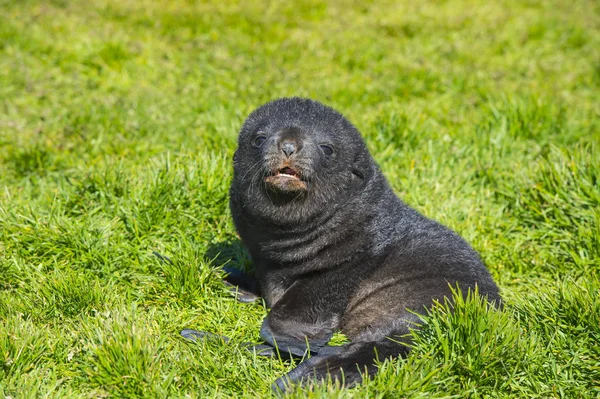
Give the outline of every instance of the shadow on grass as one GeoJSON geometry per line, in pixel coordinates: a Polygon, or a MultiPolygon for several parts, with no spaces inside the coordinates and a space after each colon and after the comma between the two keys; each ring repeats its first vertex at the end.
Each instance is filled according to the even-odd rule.
{"type": "Polygon", "coordinates": [[[226,269],[233,268],[250,273],[254,272],[249,255],[240,240],[238,238],[211,244],[208,248],[204,255],[205,260],[214,266],[226,269]]]}
{"type": "Polygon", "coordinates": [[[259,295],[257,283],[254,279],[254,269],[251,264],[250,258],[240,239],[234,239],[216,243],[210,245],[205,254],[205,260],[211,263],[214,267],[223,269],[228,274],[225,278],[225,283],[230,285],[232,291],[235,291],[238,299],[242,302],[253,302],[257,300],[259,295]]]}
{"type": "MultiPolygon", "coordinates": [[[[225,283],[241,302],[253,302],[259,299],[259,292],[258,285],[253,277],[254,271],[251,265],[250,258],[239,239],[234,239],[221,242],[210,245],[204,255],[204,260],[216,269],[222,269],[226,274],[224,278],[225,283]]],[[[176,265],[169,257],[153,250],[153,253],[163,264],[176,265]]]]}

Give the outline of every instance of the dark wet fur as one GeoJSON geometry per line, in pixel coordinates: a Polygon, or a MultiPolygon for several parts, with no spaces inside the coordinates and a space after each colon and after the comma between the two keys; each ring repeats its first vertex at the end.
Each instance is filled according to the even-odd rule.
{"type": "Polygon", "coordinates": [[[375,359],[406,355],[408,351],[406,335],[418,319],[412,312],[422,312],[435,301],[451,296],[450,286],[458,286],[464,292],[477,286],[480,294],[499,305],[500,299],[498,289],[477,253],[456,233],[410,208],[395,195],[368,151],[358,130],[338,112],[315,101],[297,98],[284,98],[265,104],[250,115],[241,129],[234,164],[234,176],[230,192],[230,204],[235,225],[253,261],[258,288],[271,310],[261,329],[261,337],[270,345],[300,357],[309,349],[313,356],[276,382],[275,388],[285,389],[286,384],[325,379],[328,374],[351,385],[361,381],[361,371],[371,375],[376,372],[375,359]],[[281,162],[290,162],[306,184],[306,191],[280,192],[265,184],[265,178],[280,166],[281,162]],[[326,346],[333,333],[339,329],[351,340],[350,344],[336,348],[326,346]],[[292,140],[297,150],[290,157],[281,150],[282,142],[292,140]],[[260,147],[253,144],[257,133],[268,138],[260,147]],[[332,156],[327,156],[319,144],[326,144],[335,150],[332,156]]]}

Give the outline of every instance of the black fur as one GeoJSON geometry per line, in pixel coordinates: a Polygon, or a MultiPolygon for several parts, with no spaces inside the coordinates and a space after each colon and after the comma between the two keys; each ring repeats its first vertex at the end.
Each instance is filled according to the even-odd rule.
{"type": "Polygon", "coordinates": [[[235,225],[254,263],[258,289],[271,309],[261,328],[261,337],[270,345],[300,357],[309,349],[313,356],[276,382],[275,388],[285,389],[287,383],[303,383],[330,375],[351,385],[360,381],[362,370],[371,375],[376,372],[375,359],[407,355],[406,335],[418,319],[412,312],[423,312],[435,301],[451,296],[450,286],[459,286],[463,292],[478,287],[479,293],[499,305],[500,299],[498,289],[476,252],[456,233],[410,208],[395,195],[369,153],[358,130],[337,111],[309,99],[283,98],[263,105],[250,115],[241,129],[234,164],[234,175],[230,193],[230,204],[235,225]],[[326,346],[333,333],[339,329],[353,342],[338,348],[326,346]]]}

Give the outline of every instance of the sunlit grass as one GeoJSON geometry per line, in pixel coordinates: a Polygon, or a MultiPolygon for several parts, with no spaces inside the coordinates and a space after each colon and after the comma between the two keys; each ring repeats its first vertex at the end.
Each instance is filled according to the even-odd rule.
{"type": "Polygon", "coordinates": [[[600,395],[600,307],[598,280],[600,269],[600,104],[600,7],[591,1],[384,1],[220,2],[109,0],[79,1],[0,0],[0,397],[263,397],[270,394],[270,383],[294,365],[257,357],[238,344],[256,339],[265,308],[237,303],[221,282],[223,263],[245,269],[252,265],[238,240],[228,211],[228,188],[237,131],[250,110],[275,97],[294,95],[311,97],[338,108],[359,128],[394,189],[407,203],[458,231],[481,253],[507,300],[503,312],[490,310],[473,298],[459,298],[453,314],[442,304],[426,318],[410,358],[382,363],[379,376],[357,388],[343,391],[331,384],[293,392],[291,397],[520,397],[596,397],[600,395]],[[229,344],[217,340],[190,346],[177,335],[182,328],[204,329],[232,337],[229,344]],[[173,262],[161,261],[153,252],[168,256],[173,262]]]}

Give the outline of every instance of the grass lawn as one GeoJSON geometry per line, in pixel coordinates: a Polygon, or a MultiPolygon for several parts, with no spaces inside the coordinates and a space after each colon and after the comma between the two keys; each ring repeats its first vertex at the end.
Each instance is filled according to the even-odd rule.
{"type": "Polygon", "coordinates": [[[600,396],[600,3],[591,0],[505,1],[308,1],[276,3],[126,0],[0,0],[0,397],[224,398],[269,396],[271,383],[295,365],[257,357],[237,344],[258,339],[259,326],[267,311],[259,304],[239,304],[225,288],[218,267],[226,263],[246,270],[252,265],[236,237],[228,208],[228,189],[237,132],[246,115],[257,106],[275,97],[295,95],[315,98],[343,112],[360,130],[395,191],[410,205],[461,233],[481,254],[507,300],[504,312],[489,311],[476,300],[460,300],[453,315],[441,306],[425,319],[410,358],[384,362],[377,377],[357,388],[341,390],[331,384],[293,392],[292,397],[380,398],[453,397],[579,398],[600,396]],[[178,335],[181,328],[203,329],[231,336],[232,342],[186,343],[178,335]],[[172,258],[174,264],[160,263],[153,250],[172,258]]]}

